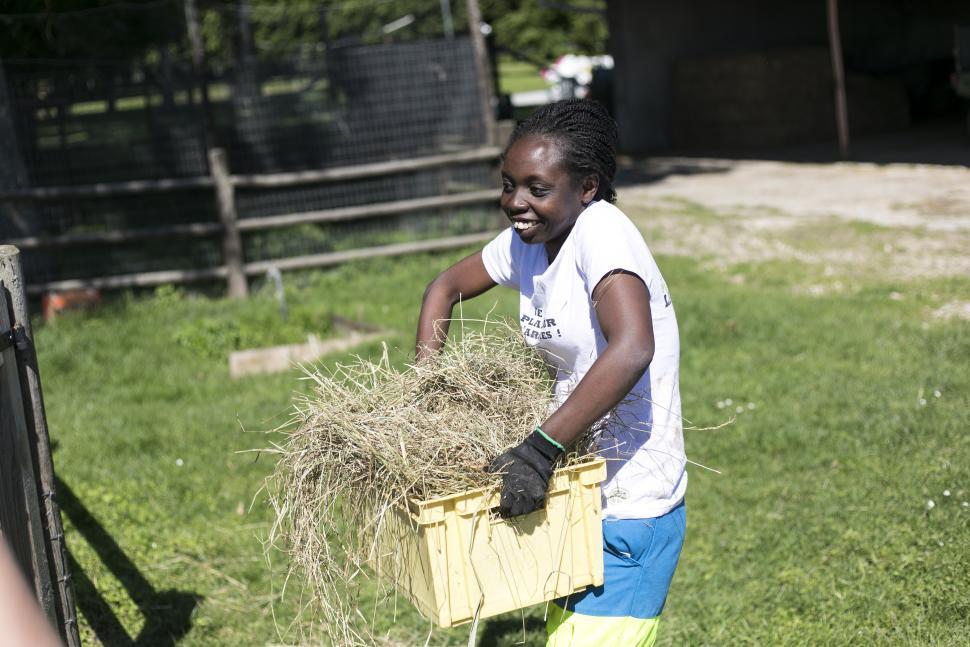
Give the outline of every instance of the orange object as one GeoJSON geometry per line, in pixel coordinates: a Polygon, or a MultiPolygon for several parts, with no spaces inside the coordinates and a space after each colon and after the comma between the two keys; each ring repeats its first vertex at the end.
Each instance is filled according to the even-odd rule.
{"type": "Polygon", "coordinates": [[[42,313],[45,321],[52,321],[59,312],[89,308],[101,303],[101,292],[94,288],[85,288],[60,291],[52,291],[44,294],[41,301],[42,313]]]}

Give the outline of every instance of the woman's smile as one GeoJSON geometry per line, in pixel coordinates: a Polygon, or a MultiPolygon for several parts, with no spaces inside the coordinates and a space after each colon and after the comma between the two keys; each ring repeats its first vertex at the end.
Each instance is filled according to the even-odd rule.
{"type": "Polygon", "coordinates": [[[528,230],[537,225],[539,221],[521,220],[514,220],[513,223],[513,227],[518,231],[523,232],[528,230]]]}
{"type": "Polygon", "coordinates": [[[513,227],[516,231],[524,240],[536,233],[541,224],[540,220],[520,219],[513,219],[512,224],[513,227]]]}

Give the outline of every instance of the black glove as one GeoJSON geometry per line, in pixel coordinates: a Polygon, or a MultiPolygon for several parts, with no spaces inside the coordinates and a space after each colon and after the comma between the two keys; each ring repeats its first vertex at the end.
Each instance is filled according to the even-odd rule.
{"type": "Polygon", "coordinates": [[[553,472],[553,465],[563,451],[541,435],[538,431],[534,431],[522,443],[493,459],[486,469],[490,472],[503,474],[503,481],[499,511],[501,517],[508,518],[526,514],[544,507],[548,482],[553,472]]]}

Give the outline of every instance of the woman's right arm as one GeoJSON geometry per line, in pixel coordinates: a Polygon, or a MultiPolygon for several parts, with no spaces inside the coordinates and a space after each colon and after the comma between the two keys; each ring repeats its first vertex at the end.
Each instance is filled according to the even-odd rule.
{"type": "Polygon", "coordinates": [[[416,361],[420,362],[430,357],[442,347],[446,338],[454,305],[461,300],[467,300],[482,294],[496,285],[487,272],[483,263],[481,250],[463,259],[440,274],[427,286],[423,298],[416,336],[416,361]]]}

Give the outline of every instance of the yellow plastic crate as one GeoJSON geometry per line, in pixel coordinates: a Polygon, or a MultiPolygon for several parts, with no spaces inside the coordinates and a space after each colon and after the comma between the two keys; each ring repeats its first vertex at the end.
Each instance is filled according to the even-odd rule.
{"type": "Polygon", "coordinates": [[[494,512],[500,500],[497,491],[471,490],[455,495],[411,503],[408,510],[398,509],[387,515],[381,533],[381,554],[373,565],[378,576],[390,578],[421,613],[443,628],[472,621],[481,604],[479,617],[483,618],[551,600],[603,582],[602,538],[600,484],[606,477],[605,460],[598,460],[560,469],[552,476],[545,509],[510,520],[503,520],[494,512]]]}

